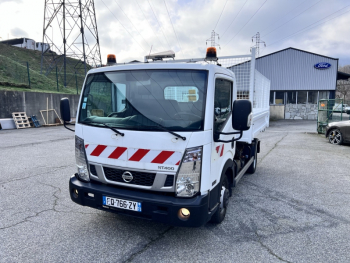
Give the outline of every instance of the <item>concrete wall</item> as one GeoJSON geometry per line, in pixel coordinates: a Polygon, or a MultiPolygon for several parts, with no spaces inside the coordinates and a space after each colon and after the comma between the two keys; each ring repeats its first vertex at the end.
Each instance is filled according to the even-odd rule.
{"type": "Polygon", "coordinates": [[[286,104],[285,109],[285,119],[298,119],[313,120],[317,120],[318,105],[316,104],[286,104]]]}
{"type": "Polygon", "coordinates": [[[284,114],[285,112],[285,106],[283,105],[270,105],[270,120],[280,120],[285,118],[284,114]]]}
{"type": "MultiPolygon", "coordinates": [[[[47,110],[47,97],[48,99],[48,105],[49,109],[55,109],[58,115],[60,116],[60,99],[64,97],[68,97],[70,101],[71,114],[72,118],[76,117],[76,113],[78,105],[80,95],[43,93],[31,92],[7,91],[0,91],[0,119],[5,118],[12,118],[12,112],[26,112],[27,116],[36,115],[41,125],[45,123],[44,122],[40,113],[40,110],[47,110]]],[[[56,117],[57,117],[55,113],[49,112],[49,123],[54,123],[56,117]]],[[[43,113],[45,118],[46,121],[46,113],[43,113]]]]}

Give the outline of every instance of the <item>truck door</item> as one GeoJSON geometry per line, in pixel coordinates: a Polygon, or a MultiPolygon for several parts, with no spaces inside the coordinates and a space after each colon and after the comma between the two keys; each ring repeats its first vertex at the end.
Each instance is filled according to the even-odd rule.
{"type": "MultiPolygon", "coordinates": [[[[221,77],[216,77],[215,82],[214,105],[214,112],[213,137],[215,134],[215,132],[233,132],[231,121],[231,117],[233,96],[233,83],[232,79],[221,77]]],[[[212,174],[216,174],[216,179],[220,180],[221,173],[224,165],[228,159],[227,153],[230,152],[229,158],[233,159],[232,143],[214,142],[212,149],[212,174]]],[[[221,135],[220,138],[222,140],[228,140],[232,139],[233,135],[221,135]]]]}

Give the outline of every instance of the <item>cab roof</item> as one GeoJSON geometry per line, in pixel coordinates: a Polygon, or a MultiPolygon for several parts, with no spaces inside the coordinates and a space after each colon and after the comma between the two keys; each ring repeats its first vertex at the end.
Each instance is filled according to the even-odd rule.
{"type": "Polygon", "coordinates": [[[234,73],[230,70],[226,68],[213,64],[206,63],[200,62],[202,63],[184,63],[180,62],[178,63],[170,62],[163,61],[165,62],[147,63],[140,63],[120,64],[92,69],[87,73],[89,74],[93,73],[106,72],[114,71],[131,70],[154,69],[183,69],[202,70],[206,70],[214,74],[219,73],[227,75],[234,77],[234,73]]]}

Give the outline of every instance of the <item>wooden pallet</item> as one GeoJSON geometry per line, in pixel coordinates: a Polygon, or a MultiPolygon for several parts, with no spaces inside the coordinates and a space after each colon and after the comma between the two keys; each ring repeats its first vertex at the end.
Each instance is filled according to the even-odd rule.
{"type": "Polygon", "coordinates": [[[25,112],[13,112],[12,115],[14,121],[17,129],[31,128],[29,121],[25,112]]]}

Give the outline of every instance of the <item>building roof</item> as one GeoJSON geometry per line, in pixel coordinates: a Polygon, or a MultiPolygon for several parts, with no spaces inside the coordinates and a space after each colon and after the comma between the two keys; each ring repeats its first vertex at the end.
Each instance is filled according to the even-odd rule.
{"type": "Polygon", "coordinates": [[[350,74],[338,71],[337,74],[337,80],[346,80],[350,79],[350,74]]]}
{"type": "Polygon", "coordinates": [[[315,53],[299,49],[291,47],[287,48],[268,54],[263,56],[261,56],[255,59],[257,60],[261,58],[262,58],[273,55],[277,53],[285,51],[290,49],[303,52],[314,55],[320,56],[331,59],[338,60],[338,58],[334,58],[330,57],[315,53]]]}
{"type": "Polygon", "coordinates": [[[15,45],[19,44],[23,44],[24,40],[24,39],[29,40],[33,40],[33,41],[35,40],[28,38],[24,38],[24,37],[22,38],[10,39],[2,41],[0,41],[0,43],[4,44],[15,45]]]}

